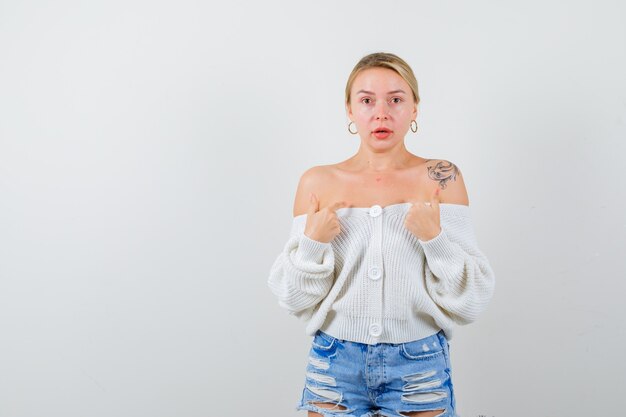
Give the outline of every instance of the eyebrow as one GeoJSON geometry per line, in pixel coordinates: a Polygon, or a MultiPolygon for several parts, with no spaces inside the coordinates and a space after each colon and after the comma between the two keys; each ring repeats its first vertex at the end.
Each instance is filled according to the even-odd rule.
{"type": "MultiPolygon", "coordinates": [[[[390,91],[386,94],[393,94],[398,93],[407,94],[402,90],[401,89],[397,90],[390,91]]],[[[356,94],[364,93],[367,94],[375,95],[375,93],[370,91],[363,90],[359,90],[356,94]]]]}

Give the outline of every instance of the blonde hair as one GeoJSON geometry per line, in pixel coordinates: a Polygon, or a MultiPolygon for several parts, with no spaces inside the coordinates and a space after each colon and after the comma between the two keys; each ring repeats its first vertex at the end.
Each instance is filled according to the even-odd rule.
{"type": "Polygon", "coordinates": [[[410,87],[412,91],[415,104],[417,105],[420,100],[418,92],[418,87],[416,78],[410,66],[402,59],[395,54],[382,52],[378,52],[364,56],[355,66],[350,74],[346,85],[345,94],[346,105],[350,105],[351,96],[350,92],[354,81],[359,74],[366,69],[378,67],[387,68],[393,70],[405,80],[410,87]]]}

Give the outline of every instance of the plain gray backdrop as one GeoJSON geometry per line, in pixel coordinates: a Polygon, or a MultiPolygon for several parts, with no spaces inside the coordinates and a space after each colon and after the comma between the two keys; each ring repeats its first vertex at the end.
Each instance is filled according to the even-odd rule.
{"type": "Polygon", "coordinates": [[[282,310],[266,285],[270,266],[285,245],[291,224],[294,193],[301,174],[311,166],[341,162],[357,152],[359,137],[348,134],[343,99],[348,75],[361,56],[379,51],[396,53],[412,66],[419,84],[418,134],[407,133],[406,146],[418,156],[451,160],[464,172],[478,241],[496,272],[496,291],[488,310],[473,324],[459,328],[451,342],[452,375],[461,417],[490,417],[618,415],[626,378],[624,317],[626,226],[623,158],[626,152],[626,7],[622,1],[260,1],[0,1],[0,417],[96,417],[305,416],[294,408],[301,395],[310,340],[302,323],[282,310]]]}

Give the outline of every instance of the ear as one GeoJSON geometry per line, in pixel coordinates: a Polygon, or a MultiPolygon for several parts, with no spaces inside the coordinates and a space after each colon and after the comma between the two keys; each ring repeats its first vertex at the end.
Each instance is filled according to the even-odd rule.
{"type": "Polygon", "coordinates": [[[349,119],[352,119],[352,115],[351,108],[349,103],[346,103],[345,108],[346,106],[346,113],[349,119]]]}
{"type": "Polygon", "coordinates": [[[417,117],[417,103],[414,102],[414,108],[412,113],[413,117],[413,119],[416,119],[417,117]]]}

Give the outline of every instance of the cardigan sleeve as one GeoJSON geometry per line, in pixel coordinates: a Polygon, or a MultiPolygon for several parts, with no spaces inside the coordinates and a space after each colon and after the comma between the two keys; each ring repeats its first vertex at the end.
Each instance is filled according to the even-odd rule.
{"type": "Polygon", "coordinates": [[[495,291],[495,275],[486,256],[478,247],[470,214],[468,212],[462,215],[441,216],[441,231],[437,236],[427,241],[418,240],[422,247],[426,258],[425,273],[425,281],[426,289],[430,296],[437,305],[449,314],[454,321],[462,325],[473,322],[485,310],[495,291]]]}
{"type": "Polygon", "coordinates": [[[330,242],[321,242],[312,239],[304,234],[306,216],[299,216],[294,219],[289,239],[271,266],[267,285],[278,299],[278,304],[296,317],[310,316],[315,306],[324,299],[333,284],[335,263],[333,250],[330,242]]]}

